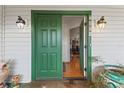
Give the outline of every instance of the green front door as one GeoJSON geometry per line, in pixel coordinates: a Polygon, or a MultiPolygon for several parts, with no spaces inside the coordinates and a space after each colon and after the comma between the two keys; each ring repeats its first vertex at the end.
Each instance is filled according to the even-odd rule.
{"type": "Polygon", "coordinates": [[[87,39],[88,41],[87,37],[88,39],[88,33],[87,35],[88,32],[86,28],[87,28],[86,25],[87,27],[86,23],[87,25],[86,17],[86,15],[81,22],[80,27],[80,62],[81,68],[84,73],[83,72],[85,78],[86,77],[87,79],[87,69],[89,69],[88,65],[87,67],[88,59],[88,50],[87,52],[88,48],[88,44],[87,39]]]}
{"type": "Polygon", "coordinates": [[[61,16],[59,15],[40,15],[38,14],[35,18],[35,31],[36,39],[35,37],[36,55],[36,80],[47,79],[61,79],[62,77],[62,69],[61,52],[61,16]]]}
{"type": "Polygon", "coordinates": [[[89,16],[84,16],[84,18],[81,23],[80,26],[80,62],[81,68],[84,72],[84,77],[85,77],[89,80],[91,80],[91,36],[88,34],[92,32],[89,31],[89,16]]]}

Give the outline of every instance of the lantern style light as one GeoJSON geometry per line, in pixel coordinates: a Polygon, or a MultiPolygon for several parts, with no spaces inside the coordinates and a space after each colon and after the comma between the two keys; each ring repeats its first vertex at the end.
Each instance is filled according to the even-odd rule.
{"type": "Polygon", "coordinates": [[[26,20],[23,20],[21,16],[18,16],[18,20],[16,22],[17,27],[20,29],[24,29],[25,21],[26,20]]]}
{"type": "Polygon", "coordinates": [[[105,26],[107,22],[105,20],[103,15],[97,22],[97,27],[100,29],[104,29],[105,26]]]}

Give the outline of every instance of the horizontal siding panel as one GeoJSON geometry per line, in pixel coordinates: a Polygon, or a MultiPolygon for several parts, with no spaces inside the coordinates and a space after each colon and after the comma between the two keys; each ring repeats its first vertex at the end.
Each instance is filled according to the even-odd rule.
{"type": "Polygon", "coordinates": [[[6,35],[9,34],[7,35],[16,34],[21,34],[19,35],[25,34],[23,35],[27,34],[31,35],[31,32],[30,32],[26,30],[25,32],[23,31],[16,31],[18,30],[12,31],[6,30],[6,35]]]}
{"type": "Polygon", "coordinates": [[[28,39],[32,37],[30,36],[31,37],[21,36],[18,37],[14,36],[15,37],[9,36],[5,36],[5,38],[14,38],[12,39],[18,38],[16,39],[21,38],[28,38],[28,39]]]}
{"type": "Polygon", "coordinates": [[[120,12],[110,12],[112,13],[106,12],[101,12],[103,11],[99,12],[95,12],[94,11],[93,16],[102,16],[100,15],[108,16],[122,16],[123,18],[124,14],[122,11],[122,13],[120,12]],[[111,14],[112,15],[110,15],[110,14],[111,14]]]}
{"type": "Polygon", "coordinates": [[[101,34],[93,36],[93,38],[110,38],[110,39],[115,37],[116,38],[120,37],[118,38],[122,37],[123,39],[124,35],[124,34],[101,34]]]}
{"type": "Polygon", "coordinates": [[[123,17],[123,15],[115,15],[117,16],[113,15],[105,15],[103,14],[104,15],[100,14],[95,15],[97,14],[92,14],[93,19],[94,17],[98,19],[99,18],[102,16],[108,17],[109,18],[114,17],[112,18],[116,17],[114,18],[119,17],[123,17]]]}
{"type": "Polygon", "coordinates": [[[30,51],[31,49],[32,48],[28,48],[18,47],[14,49],[15,48],[11,48],[7,47],[6,49],[7,53],[11,53],[16,52],[14,53],[18,52],[23,53],[27,51],[30,51]]]}
{"type": "MultiPolygon", "coordinates": [[[[17,56],[22,56],[29,55],[30,53],[29,51],[28,53],[25,51],[18,51],[20,52],[14,51],[10,52],[6,51],[8,52],[4,55],[9,55],[7,56],[12,55],[16,55],[16,58],[15,59],[19,57],[17,56]],[[24,54],[25,54],[26,55],[24,55],[24,54]]],[[[23,61],[21,60],[18,61],[26,62],[26,60],[23,61]]],[[[11,59],[11,58],[10,57],[10,59],[11,59]]],[[[30,61],[30,60],[29,59],[29,61],[30,61]]],[[[16,60],[16,62],[17,62],[17,61],[16,60]]]]}
{"type": "Polygon", "coordinates": [[[15,15],[30,15],[31,14],[30,10],[26,11],[28,10],[24,10],[16,11],[18,10],[15,11],[14,12],[12,8],[11,10],[7,11],[6,9],[5,12],[6,16],[12,15],[10,16],[15,15]]]}
{"type": "Polygon", "coordinates": [[[119,42],[123,42],[124,41],[123,37],[119,38],[112,38],[114,39],[110,38],[100,38],[92,39],[93,42],[97,41],[96,42],[96,43],[101,42],[108,42],[111,43],[111,41],[119,42]],[[107,40],[108,40],[109,41],[107,41],[107,40]]]}
{"type": "Polygon", "coordinates": [[[20,8],[16,7],[18,8],[8,8],[4,11],[7,13],[10,12],[8,13],[12,12],[30,12],[32,10],[29,8],[20,8]],[[17,11],[17,10],[18,10],[19,11],[17,11]]]}
{"type": "Polygon", "coordinates": [[[117,39],[113,38],[112,40],[111,38],[95,38],[95,39],[92,39],[92,43],[96,43],[97,44],[97,43],[106,43],[109,42],[109,43],[116,42],[118,44],[118,43],[123,43],[124,41],[123,37],[120,38],[116,38],[117,39]],[[109,39],[109,40],[108,39],[109,39]],[[108,40],[108,41],[107,40],[108,40]]]}
{"type": "MultiPolygon", "coordinates": [[[[27,63],[24,64],[28,64],[30,61],[31,57],[30,57],[23,55],[18,54],[16,55],[12,55],[12,52],[11,55],[6,53],[6,58],[9,59],[7,58],[13,59],[27,59],[27,63]]],[[[24,62],[26,61],[21,61],[24,62]]],[[[21,60],[19,60],[19,61],[20,61],[21,60]]]]}
{"type": "Polygon", "coordinates": [[[117,45],[116,47],[100,47],[94,48],[94,51],[97,51],[95,50],[99,51],[99,53],[102,49],[102,52],[100,53],[105,52],[110,51],[108,52],[112,53],[118,52],[123,53],[123,49],[121,47],[121,51],[120,49],[117,49],[117,45]],[[99,50],[97,50],[97,49],[98,49],[99,50]],[[111,51],[112,51],[113,52],[111,52],[111,51]]]}
{"type": "Polygon", "coordinates": [[[12,33],[14,34],[5,34],[5,37],[10,38],[31,38],[31,35],[29,34],[16,34],[12,33]]]}
{"type": "Polygon", "coordinates": [[[121,21],[119,20],[113,21],[115,20],[106,20],[108,21],[107,24],[107,25],[111,24],[109,25],[124,25],[124,21],[122,19],[121,21]]]}
{"type": "MultiPolygon", "coordinates": [[[[118,56],[121,54],[123,54],[124,56],[124,53],[121,51],[116,50],[118,51],[115,50],[117,48],[114,49],[114,48],[109,51],[107,51],[111,48],[105,49],[98,48],[93,51],[100,51],[98,52],[99,54],[101,49],[103,52],[101,54],[105,57],[107,57],[108,56],[114,59],[117,58],[115,59],[121,60],[118,58],[122,58],[118,56]],[[111,52],[113,50],[115,51],[111,52]],[[107,56],[105,56],[105,55],[106,55],[107,56]],[[112,57],[112,55],[113,55],[113,56],[112,57]]],[[[123,63],[122,62],[122,64],[123,64],[123,63]]]]}
{"type": "MultiPolygon", "coordinates": [[[[112,57],[114,59],[114,57],[112,57],[112,55],[116,56],[115,58],[117,58],[118,59],[118,55],[123,54],[124,55],[124,53],[122,51],[116,50],[116,48],[106,48],[106,49],[105,48],[102,49],[102,48],[97,48],[97,49],[95,49],[94,51],[99,51],[99,53],[100,53],[100,50],[102,50],[104,52],[100,54],[105,54],[106,56],[109,56],[112,57]],[[108,51],[109,49],[110,51],[108,51]],[[113,52],[111,52],[112,50],[113,52]],[[111,50],[110,49],[111,49],[111,50]],[[114,50],[114,51],[113,50],[114,50]]],[[[119,57],[120,58],[120,57],[119,57]]]]}
{"type": "MultiPolygon", "coordinates": [[[[106,16],[104,17],[108,20],[121,20],[122,19],[123,20],[124,19],[121,15],[121,18],[120,16],[116,16],[108,15],[110,16],[106,16]]],[[[102,16],[104,15],[93,15],[92,13],[92,16],[93,20],[97,20],[102,16]]]]}
{"type": "Polygon", "coordinates": [[[100,43],[94,43],[96,42],[92,43],[92,46],[103,47],[112,47],[116,45],[116,47],[119,46],[120,47],[124,47],[124,43],[120,43],[112,42],[113,43],[106,42],[108,43],[104,42],[100,43]]]}
{"type": "Polygon", "coordinates": [[[92,36],[99,34],[112,34],[110,33],[114,34],[118,33],[117,34],[119,33],[123,33],[124,31],[123,29],[116,29],[112,30],[107,30],[103,32],[104,31],[93,31],[92,29],[92,36]]]}
{"type": "Polygon", "coordinates": [[[31,46],[31,42],[27,41],[29,42],[24,41],[20,42],[22,41],[18,42],[13,42],[15,41],[11,42],[13,41],[9,41],[9,43],[5,43],[5,47],[11,47],[9,48],[14,47],[19,47],[24,45],[26,47],[30,47],[31,46]],[[15,45],[15,43],[16,43],[16,44],[15,45]]]}
{"type": "Polygon", "coordinates": [[[12,33],[29,33],[30,35],[31,31],[31,27],[26,27],[23,29],[18,29],[15,25],[15,28],[10,28],[5,26],[6,28],[5,27],[5,32],[6,34],[11,32],[12,33]]]}
{"type": "Polygon", "coordinates": [[[6,42],[5,47],[9,47],[11,50],[11,47],[14,48],[18,47],[16,48],[21,47],[23,47],[21,46],[26,47],[31,46],[31,43],[30,42],[24,43],[16,43],[16,44],[13,42],[8,42],[10,43],[7,43],[6,42]]]}
{"type": "MultiPolygon", "coordinates": [[[[8,42],[11,43],[19,43],[24,44],[22,43],[27,43],[31,42],[31,40],[27,40],[23,41],[19,40],[14,41],[12,38],[12,41],[10,37],[8,40],[5,40],[6,45],[8,42]],[[10,40],[9,41],[9,39],[10,39],[10,40]]],[[[0,42],[1,42],[1,41],[0,40],[0,42]]]]}
{"type": "Polygon", "coordinates": [[[112,28],[111,29],[117,28],[120,29],[124,28],[124,27],[121,23],[121,25],[113,25],[115,24],[111,25],[108,25],[106,24],[105,30],[112,28]]]}
{"type": "Polygon", "coordinates": [[[105,13],[123,13],[124,11],[124,9],[116,9],[118,8],[112,9],[105,8],[101,8],[95,9],[97,8],[92,8],[94,15],[97,11],[97,13],[102,13],[100,12],[105,13]]]}
{"type": "MultiPolygon", "coordinates": [[[[111,47],[103,47],[105,48],[98,46],[100,47],[94,48],[93,49],[93,53],[96,52],[97,54],[97,51],[102,54],[104,55],[105,50],[106,52],[109,51],[111,53],[115,53],[116,52],[124,54],[123,51],[124,51],[122,47],[121,50],[117,49],[117,45],[115,48],[111,47]],[[101,51],[102,51],[102,52],[101,53],[101,51]],[[111,52],[112,51],[114,52],[111,52]]],[[[119,55],[114,54],[117,56],[119,55]]],[[[110,56],[112,56],[111,54],[110,56]]],[[[95,55],[95,54],[94,53],[94,55],[95,55]]],[[[99,55],[98,54],[98,56],[99,56],[99,55]]],[[[120,60],[120,59],[119,58],[119,60],[120,60]]]]}
{"type": "MultiPolygon", "coordinates": [[[[8,21],[16,21],[19,15],[8,15],[10,16],[6,16],[5,20],[8,21]]],[[[23,15],[23,17],[21,14],[21,16],[24,20],[25,18],[28,19],[26,18],[31,19],[31,16],[27,15],[23,15]]],[[[30,19],[29,21],[31,21],[30,19]]]]}
{"type": "MultiPolygon", "coordinates": [[[[105,42],[101,43],[94,43],[96,42],[92,43],[93,49],[95,45],[96,47],[94,48],[101,47],[111,47],[115,46],[117,47],[115,48],[120,47],[123,48],[124,46],[124,44],[123,43],[119,44],[121,43],[108,43],[110,42],[106,43],[105,42]]],[[[120,49],[121,48],[119,48],[119,49],[120,49]]]]}
{"type": "Polygon", "coordinates": [[[16,38],[10,38],[6,37],[5,42],[8,42],[6,41],[11,42],[11,41],[18,42],[28,42],[32,40],[29,38],[20,38],[14,39],[16,38]]]}
{"type": "MultiPolygon", "coordinates": [[[[15,29],[19,30],[16,25],[6,25],[6,29],[15,29]]],[[[30,29],[32,27],[29,26],[27,27],[26,28],[26,29],[30,29]]],[[[25,30],[25,29],[24,28],[24,30],[25,30]]]]}
{"type": "MultiPolygon", "coordinates": [[[[20,45],[16,46],[18,45],[15,45],[11,46],[13,45],[5,46],[5,51],[8,52],[8,50],[12,52],[13,51],[18,51],[16,52],[24,50],[27,51],[31,51],[31,48],[23,48],[25,47],[32,46],[30,44],[28,45],[20,45]]],[[[2,50],[1,48],[0,51],[2,50]]]]}
{"type": "Polygon", "coordinates": [[[116,35],[116,33],[114,33],[114,35],[111,35],[110,33],[107,34],[106,32],[104,35],[103,34],[96,34],[96,35],[94,34],[92,35],[92,39],[95,39],[96,38],[98,39],[98,38],[103,38],[103,36],[109,38],[109,35],[110,35],[110,39],[111,39],[111,37],[115,36],[115,37],[118,37],[119,36],[119,38],[121,38],[122,39],[123,38],[123,34],[121,34],[121,37],[118,34],[116,35]],[[101,36],[102,36],[102,37],[101,36]]]}

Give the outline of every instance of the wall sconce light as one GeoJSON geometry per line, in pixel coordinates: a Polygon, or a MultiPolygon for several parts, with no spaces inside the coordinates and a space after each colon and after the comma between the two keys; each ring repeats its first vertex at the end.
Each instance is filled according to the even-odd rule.
{"type": "Polygon", "coordinates": [[[25,20],[23,20],[21,16],[18,16],[18,20],[16,22],[17,27],[20,29],[24,29],[24,25],[26,24],[25,20]]]}
{"type": "Polygon", "coordinates": [[[102,30],[102,28],[103,30],[107,22],[105,20],[103,15],[97,22],[96,24],[98,29],[102,30]]]}

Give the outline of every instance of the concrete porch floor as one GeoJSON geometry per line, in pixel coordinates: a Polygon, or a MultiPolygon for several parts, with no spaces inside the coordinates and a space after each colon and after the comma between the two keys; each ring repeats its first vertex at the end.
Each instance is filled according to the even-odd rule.
{"type": "Polygon", "coordinates": [[[43,80],[39,81],[34,81],[28,84],[26,84],[25,88],[94,88],[94,84],[88,81],[80,80],[74,80],[70,82],[69,80],[43,80]]]}

